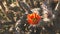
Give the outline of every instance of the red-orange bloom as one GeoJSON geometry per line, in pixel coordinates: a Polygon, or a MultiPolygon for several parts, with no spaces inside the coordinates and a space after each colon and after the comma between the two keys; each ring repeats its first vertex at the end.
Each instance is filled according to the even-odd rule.
{"type": "Polygon", "coordinates": [[[37,13],[31,13],[33,14],[28,14],[27,16],[27,20],[29,24],[33,25],[38,24],[38,23],[41,19],[41,16],[36,14],[37,13]]]}

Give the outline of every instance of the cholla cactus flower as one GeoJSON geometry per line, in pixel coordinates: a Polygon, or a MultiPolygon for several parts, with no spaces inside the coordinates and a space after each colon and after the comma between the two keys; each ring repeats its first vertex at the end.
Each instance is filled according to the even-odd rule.
{"type": "Polygon", "coordinates": [[[38,24],[38,23],[41,19],[41,16],[36,13],[31,13],[33,14],[28,14],[27,16],[27,20],[29,24],[33,25],[38,24]]]}

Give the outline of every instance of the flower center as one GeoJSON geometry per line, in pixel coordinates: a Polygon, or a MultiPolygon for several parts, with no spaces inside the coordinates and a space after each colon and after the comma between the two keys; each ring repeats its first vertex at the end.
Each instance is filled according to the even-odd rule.
{"type": "Polygon", "coordinates": [[[32,19],[34,23],[37,19],[35,18],[34,18],[32,19]]]}

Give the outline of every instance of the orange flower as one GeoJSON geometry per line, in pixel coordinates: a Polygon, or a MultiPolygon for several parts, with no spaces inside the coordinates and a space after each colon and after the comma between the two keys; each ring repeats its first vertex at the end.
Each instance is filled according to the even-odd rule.
{"type": "Polygon", "coordinates": [[[27,20],[29,24],[33,25],[38,24],[38,23],[41,19],[41,16],[36,14],[37,13],[31,13],[33,14],[28,14],[27,16],[27,20]]]}

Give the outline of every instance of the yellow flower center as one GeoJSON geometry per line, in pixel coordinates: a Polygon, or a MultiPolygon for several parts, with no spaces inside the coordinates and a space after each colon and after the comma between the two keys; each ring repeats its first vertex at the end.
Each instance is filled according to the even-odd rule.
{"type": "Polygon", "coordinates": [[[34,23],[37,19],[35,18],[34,18],[32,19],[34,23]]]}

